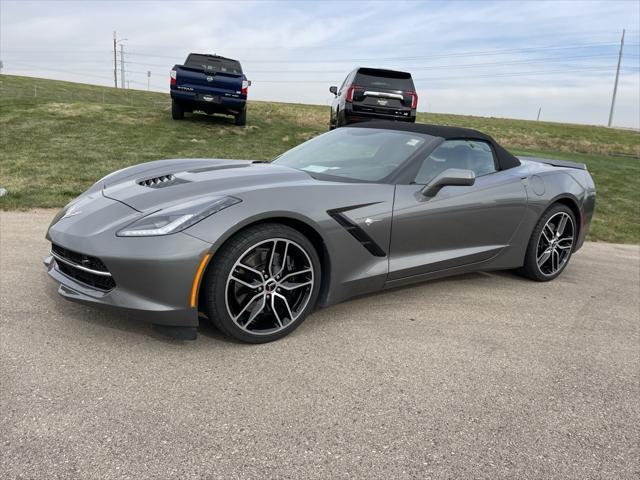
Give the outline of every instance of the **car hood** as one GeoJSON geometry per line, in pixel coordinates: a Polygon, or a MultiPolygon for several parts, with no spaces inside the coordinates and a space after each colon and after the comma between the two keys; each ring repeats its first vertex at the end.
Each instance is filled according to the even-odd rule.
{"type": "Polygon", "coordinates": [[[277,188],[290,184],[299,184],[315,181],[312,177],[304,172],[287,167],[247,160],[195,159],[180,159],[176,160],[164,160],[142,164],[113,173],[101,180],[103,196],[121,202],[141,212],[155,211],[177,202],[204,195],[241,195],[243,191],[265,188],[277,188]]]}

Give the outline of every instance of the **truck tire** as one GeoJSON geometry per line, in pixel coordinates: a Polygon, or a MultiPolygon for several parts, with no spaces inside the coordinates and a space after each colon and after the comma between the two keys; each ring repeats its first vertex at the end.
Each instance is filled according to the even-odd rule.
{"type": "Polygon", "coordinates": [[[235,116],[235,125],[238,126],[245,126],[246,124],[246,105],[245,107],[239,114],[235,116]]]}
{"type": "Polygon", "coordinates": [[[172,109],[171,107],[172,118],[175,120],[180,120],[184,118],[184,110],[180,104],[174,100],[172,100],[172,109]]]}

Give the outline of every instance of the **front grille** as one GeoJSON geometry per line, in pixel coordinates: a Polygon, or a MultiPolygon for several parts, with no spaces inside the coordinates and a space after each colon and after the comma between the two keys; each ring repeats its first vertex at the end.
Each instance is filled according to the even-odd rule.
{"type": "Polygon", "coordinates": [[[52,244],[52,252],[65,259],[89,269],[108,273],[108,269],[100,259],[69,250],[56,244],[52,244]]]}
{"type": "Polygon", "coordinates": [[[89,286],[102,290],[112,290],[116,285],[107,268],[99,258],[87,255],[70,250],[52,243],[51,253],[56,257],[56,261],[59,271],[76,280],[89,286]]]}

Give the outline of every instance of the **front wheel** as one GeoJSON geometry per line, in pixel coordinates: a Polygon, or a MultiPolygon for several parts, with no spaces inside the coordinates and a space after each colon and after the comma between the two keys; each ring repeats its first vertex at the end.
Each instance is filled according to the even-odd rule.
{"type": "Polygon", "coordinates": [[[319,293],[321,277],[321,269],[318,255],[312,243],[298,231],[282,224],[264,224],[246,229],[230,239],[216,255],[216,260],[207,274],[204,287],[206,313],[213,323],[224,334],[247,343],[264,343],[278,339],[290,333],[301,324],[314,307],[319,293]]]}
{"type": "Polygon", "coordinates": [[[542,282],[552,280],[560,275],[570,260],[577,235],[575,218],[571,209],[564,205],[558,204],[549,209],[541,218],[534,229],[527,248],[524,265],[518,272],[524,276],[533,280],[542,282]]]}

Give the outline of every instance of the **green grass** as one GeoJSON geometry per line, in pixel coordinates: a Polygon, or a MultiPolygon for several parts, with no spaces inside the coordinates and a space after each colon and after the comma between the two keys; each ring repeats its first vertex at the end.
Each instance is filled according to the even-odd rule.
{"type": "MultiPolygon", "coordinates": [[[[269,159],[327,129],[329,108],[320,106],[250,101],[247,128],[234,127],[230,118],[196,115],[179,122],[171,121],[169,97],[165,94],[133,91],[33,78],[0,75],[0,186],[8,189],[8,195],[0,198],[0,209],[19,209],[37,207],[60,207],[103,175],[129,165],[164,158],[189,157],[208,157],[250,159],[269,159]]],[[[437,114],[419,114],[418,121],[471,127],[487,132],[515,153],[577,160],[587,164],[595,179],[598,191],[597,210],[589,239],[628,243],[640,243],[640,136],[637,132],[589,126],[437,114]]]]}

